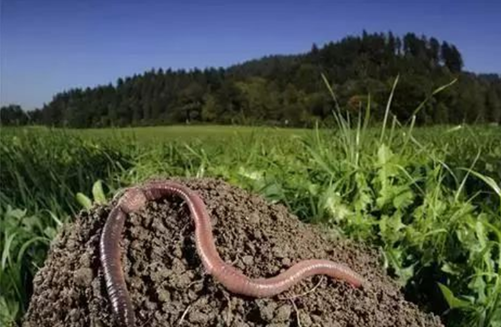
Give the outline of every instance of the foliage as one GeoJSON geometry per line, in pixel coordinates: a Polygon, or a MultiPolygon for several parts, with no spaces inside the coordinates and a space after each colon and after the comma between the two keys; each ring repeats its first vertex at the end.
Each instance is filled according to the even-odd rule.
{"type": "Polygon", "coordinates": [[[31,122],[31,118],[29,114],[28,114],[18,105],[11,104],[7,106],[2,106],[0,109],[0,125],[7,126],[11,125],[12,126],[21,126],[26,125],[31,122]]]}
{"type": "Polygon", "coordinates": [[[19,125],[29,123],[80,128],[86,127],[129,126],[206,123],[251,125],[258,124],[310,127],[317,121],[325,122],[331,119],[332,100],[324,91],[320,74],[325,74],[332,83],[340,105],[355,113],[360,110],[360,100],[371,94],[372,121],[382,121],[385,110],[386,91],[392,84],[395,75],[402,74],[392,107],[399,120],[407,121],[426,95],[439,86],[457,79],[457,83],[427,104],[416,117],[416,124],[501,123],[501,78],[497,75],[478,75],[462,71],[463,63],[461,53],[453,44],[409,33],[399,37],[390,32],[369,34],[365,32],[360,36],[349,36],[335,43],[331,42],[319,48],[315,44],[308,53],[285,56],[270,56],[222,69],[211,68],[187,70],[156,69],[124,78],[119,78],[116,83],[83,89],[77,88],[58,93],[43,107],[29,113],[30,120],[10,107],[1,108],[0,113],[3,125],[19,125]]]}
{"type": "Polygon", "coordinates": [[[155,175],[178,176],[218,177],[264,196],[271,202],[282,202],[302,220],[322,224],[329,230],[381,248],[384,254],[383,263],[404,288],[408,297],[426,308],[442,315],[448,326],[500,326],[501,207],[499,191],[501,176],[501,131],[494,127],[443,126],[414,128],[415,118],[411,117],[407,125],[401,127],[388,106],[381,102],[386,111],[386,124],[370,128],[372,97],[362,100],[365,107],[364,116],[352,115],[338,108],[332,118],[337,127],[311,130],[244,128],[213,126],[123,129],[119,130],[69,130],[34,128],[3,129],[0,160],[2,187],[0,191],[0,252],[2,256],[0,278],[0,310],[2,319],[19,319],[26,307],[33,275],[45,257],[49,242],[59,226],[82,208],[76,194],[86,206],[105,202],[121,188],[155,175]]]}
{"type": "Polygon", "coordinates": [[[62,222],[49,212],[40,211],[35,215],[28,215],[26,209],[13,209],[10,205],[2,206],[0,208],[0,250],[1,255],[0,268],[0,309],[0,323],[6,326],[14,323],[24,311],[32,289],[31,282],[38,268],[43,264],[50,241],[55,237],[57,228],[62,222]]]}

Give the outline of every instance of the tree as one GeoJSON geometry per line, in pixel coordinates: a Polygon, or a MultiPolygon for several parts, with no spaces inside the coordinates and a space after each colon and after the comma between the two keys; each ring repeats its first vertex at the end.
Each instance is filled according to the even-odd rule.
{"type": "Polygon", "coordinates": [[[491,109],[487,115],[487,121],[501,123],[501,99],[497,92],[496,93],[495,87],[490,87],[487,93],[485,107],[487,108],[491,108],[491,109]]]}
{"type": "Polygon", "coordinates": [[[20,126],[28,124],[30,120],[30,116],[18,105],[14,104],[9,104],[11,105],[4,106],[0,108],[0,125],[5,126],[20,126]]]}
{"type": "Polygon", "coordinates": [[[318,55],[319,51],[318,47],[315,42],[314,44],[313,42],[310,52],[311,56],[314,58],[318,55]]]}
{"type": "Polygon", "coordinates": [[[419,103],[435,89],[457,77],[460,81],[447,90],[447,97],[443,92],[433,97],[417,116],[418,123],[427,123],[499,121],[500,116],[501,80],[498,75],[478,75],[462,72],[463,62],[461,54],[455,45],[435,38],[408,33],[400,37],[391,33],[370,33],[364,31],[360,36],[348,36],[337,42],[329,42],[321,47],[314,43],[307,53],[292,55],[271,55],[226,68],[213,68],[185,70],[161,69],[151,69],[143,73],[116,79],[117,83],[82,89],[73,89],[58,93],[36,113],[37,122],[49,125],[76,127],[168,124],[185,122],[246,123],[280,124],[286,120],[291,124],[301,126],[312,123],[315,119],[324,120],[329,119],[333,104],[327,93],[321,73],[334,85],[340,107],[355,109],[370,93],[372,116],[374,120],[382,119],[390,88],[397,74],[401,75],[392,109],[402,119],[409,118],[419,103]]]}
{"type": "Polygon", "coordinates": [[[457,46],[452,45],[450,51],[451,51],[448,63],[446,63],[449,68],[453,73],[457,73],[461,72],[463,66],[463,62],[462,57],[459,51],[456,47],[457,46]]]}
{"type": "Polygon", "coordinates": [[[441,47],[441,56],[442,60],[447,68],[453,73],[460,73],[463,66],[463,62],[462,57],[460,53],[457,48],[453,45],[449,45],[448,43],[444,41],[441,47]]]}
{"type": "Polygon", "coordinates": [[[440,63],[440,45],[439,41],[435,38],[431,37],[429,41],[429,56],[433,65],[436,67],[438,67],[440,63]]]}
{"type": "Polygon", "coordinates": [[[180,101],[180,109],[182,113],[183,118],[185,122],[189,122],[192,120],[201,120],[201,113],[203,105],[204,97],[204,90],[202,86],[195,82],[191,82],[185,89],[180,92],[179,103],[180,101]]]}

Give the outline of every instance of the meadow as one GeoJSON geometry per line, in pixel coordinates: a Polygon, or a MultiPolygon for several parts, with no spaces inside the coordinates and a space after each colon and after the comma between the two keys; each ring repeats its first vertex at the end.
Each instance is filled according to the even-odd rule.
{"type": "Polygon", "coordinates": [[[459,126],[415,127],[412,123],[401,127],[396,120],[370,128],[363,119],[351,123],[337,116],[337,125],[308,130],[253,127],[207,126],[178,126],[117,129],[53,129],[42,127],[2,128],[0,148],[0,322],[6,324],[18,322],[27,308],[33,275],[43,263],[51,241],[62,224],[70,221],[80,211],[109,201],[118,190],[153,176],[216,177],[263,196],[271,202],[282,202],[303,221],[323,225],[333,232],[380,249],[383,255],[381,263],[402,287],[408,299],[417,303],[424,309],[441,314],[447,326],[501,326],[501,128],[494,126],[459,126]]]}

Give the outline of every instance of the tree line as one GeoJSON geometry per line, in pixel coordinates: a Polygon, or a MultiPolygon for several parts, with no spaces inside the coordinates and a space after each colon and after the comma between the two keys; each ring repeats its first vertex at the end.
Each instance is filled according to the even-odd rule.
{"type": "Polygon", "coordinates": [[[50,102],[35,110],[26,112],[16,105],[2,107],[0,112],[2,125],[38,124],[79,128],[92,127],[160,125],[186,123],[251,124],[310,126],[319,121],[329,121],[336,104],[320,75],[324,74],[335,92],[337,104],[347,112],[359,112],[370,99],[371,112],[376,121],[382,119],[391,88],[397,75],[399,79],[390,110],[401,120],[409,119],[421,102],[439,87],[457,79],[456,83],[431,98],[416,116],[417,124],[462,123],[501,123],[501,77],[495,74],[475,74],[463,71],[463,58],[456,46],[448,42],[408,33],[400,37],[391,33],[368,33],[364,31],[361,36],[349,36],[337,42],[331,42],[320,47],[314,44],[308,52],[295,55],[273,55],[229,67],[185,70],[156,69],[117,80],[114,84],[72,89],[56,94],[50,102]]]}

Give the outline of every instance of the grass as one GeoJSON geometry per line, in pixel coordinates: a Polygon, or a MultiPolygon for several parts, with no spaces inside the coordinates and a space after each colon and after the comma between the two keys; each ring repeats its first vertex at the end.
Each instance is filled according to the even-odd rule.
{"type": "Polygon", "coordinates": [[[0,318],[5,323],[17,322],[27,309],[33,275],[43,263],[49,244],[59,227],[92,201],[103,202],[122,187],[136,183],[153,175],[209,176],[222,178],[233,184],[263,195],[270,201],[283,203],[302,220],[322,224],[334,232],[382,248],[384,255],[383,264],[401,285],[409,298],[427,309],[440,313],[448,326],[501,326],[501,195],[499,190],[501,178],[501,130],[495,127],[448,126],[415,128],[412,121],[403,126],[391,114],[389,102],[385,125],[369,128],[370,106],[365,108],[363,116],[351,118],[338,109],[334,112],[337,127],[312,130],[210,126],[136,128],[132,129],[68,130],[42,128],[2,129],[0,149],[0,291],[0,318]]]}
{"type": "MultiPolygon", "coordinates": [[[[252,134],[256,132],[256,127],[246,126],[199,125],[188,126],[184,125],[173,125],[169,126],[141,127],[134,127],[114,129],[107,128],[107,129],[96,128],[88,129],[64,129],[65,135],[81,137],[90,140],[101,141],[106,140],[119,141],[124,139],[144,143],[163,141],[171,141],[175,140],[186,141],[200,139],[211,141],[219,141],[227,137],[232,137],[237,134],[241,136],[252,134]]],[[[305,129],[260,127],[258,131],[265,131],[277,135],[289,136],[304,134],[305,129]]],[[[33,132],[50,133],[52,129],[42,126],[28,127],[24,130],[30,130],[33,132]]],[[[10,132],[16,132],[16,128],[12,128],[10,132]]]]}

